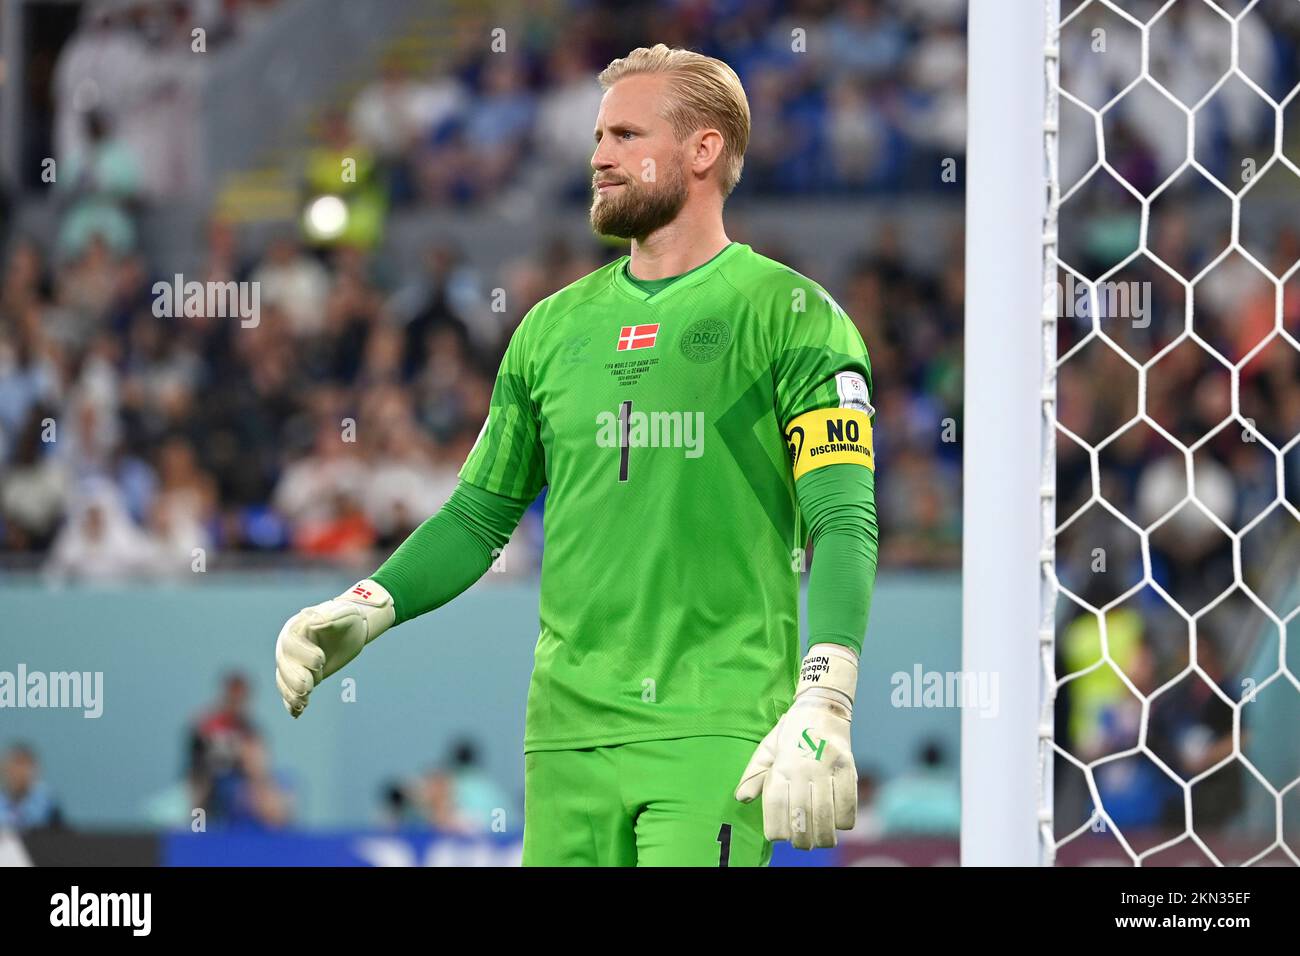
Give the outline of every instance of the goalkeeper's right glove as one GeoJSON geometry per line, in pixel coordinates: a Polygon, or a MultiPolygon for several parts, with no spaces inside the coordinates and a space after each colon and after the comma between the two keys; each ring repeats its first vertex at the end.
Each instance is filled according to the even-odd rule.
{"type": "Polygon", "coordinates": [[[287,710],[295,719],[306,709],[309,695],[315,687],[358,655],[366,644],[378,637],[394,623],[396,614],[392,598],[383,587],[367,578],[339,597],[304,609],[289,619],[281,629],[276,643],[276,683],[287,710]]]}

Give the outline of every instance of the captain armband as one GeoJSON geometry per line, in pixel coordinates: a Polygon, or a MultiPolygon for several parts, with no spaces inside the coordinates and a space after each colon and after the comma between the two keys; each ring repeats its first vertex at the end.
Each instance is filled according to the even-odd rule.
{"type": "Polygon", "coordinates": [[[855,408],[834,407],[813,410],[798,416],[787,425],[785,435],[795,480],[809,472],[828,465],[846,463],[862,465],[874,472],[875,466],[871,421],[869,414],[863,410],[855,408]]]}

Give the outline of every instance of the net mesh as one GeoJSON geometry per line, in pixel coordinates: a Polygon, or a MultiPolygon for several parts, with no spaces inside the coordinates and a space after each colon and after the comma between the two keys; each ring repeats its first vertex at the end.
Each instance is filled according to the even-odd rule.
{"type": "Polygon", "coordinates": [[[1300,864],[1300,641],[1287,636],[1300,609],[1300,417],[1300,144],[1300,55],[1300,2],[1261,0],[1063,0],[1058,18],[1051,2],[1045,52],[1047,99],[1044,140],[1048,195],[1044,240],[1044,353],[1043,582],[1040,831],[1046,862],[1080,860],[1099,848],[1135,864],[1300,864]]]}

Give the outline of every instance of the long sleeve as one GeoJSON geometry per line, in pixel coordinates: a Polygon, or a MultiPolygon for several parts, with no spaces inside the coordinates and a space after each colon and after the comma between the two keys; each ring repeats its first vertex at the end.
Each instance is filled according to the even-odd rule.
{"type": "Polygon", "coordinates": [[[797,481],[796,489],[801,509],[808,523],[814,551],[808,589],[809,646],[824,642],[846,645],[859,654],[867,626],[877,565],[878,528],[874,497],[874,471],[854,464],[836,464],[808,472],[797,481]]]}
{"type": "Polygon", "coordinates": [[[506,544],[531,500],[495,494],[462,480],[443,507],[419,526],[394,552],[371,577],[392,595],[399,624],[443,605],[470,587],[491,565],[494,553],[506,544]]]}

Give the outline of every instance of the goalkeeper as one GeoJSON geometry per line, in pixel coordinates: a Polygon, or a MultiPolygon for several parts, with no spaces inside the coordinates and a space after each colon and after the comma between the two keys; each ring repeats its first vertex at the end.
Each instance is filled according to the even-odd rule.
{"type": "Polygon", "coordinates": [[[871,373],[863,341],[849,318],[818,284],[726,237],[722,204],[740,178],[751,118],[736,74],[719,60],[658,44],[614,61],[599,76],[605,92],[594,129],[592,226],[599,234],[631,239],[630,253],[536,304],[518,326],[504,354],[485,423],[446,505],[412,534],[372,576],[338,598],[304,610],[285,623],[276,645],[277,684],[292,715],[301,715],[313,689],[389,628],[450,602],[483,574],[541,488],[547,487],[538,638],[526,712],[524,864],[529,865],[765,865],[775,839],[803,848],[828,847],[854,823],[857,791],[849,727],[876,566],[871,373]],[[810,537],[816,549],[808,587],[809,649],[801,664],[798,613],[803,547],[810,537]]]}

